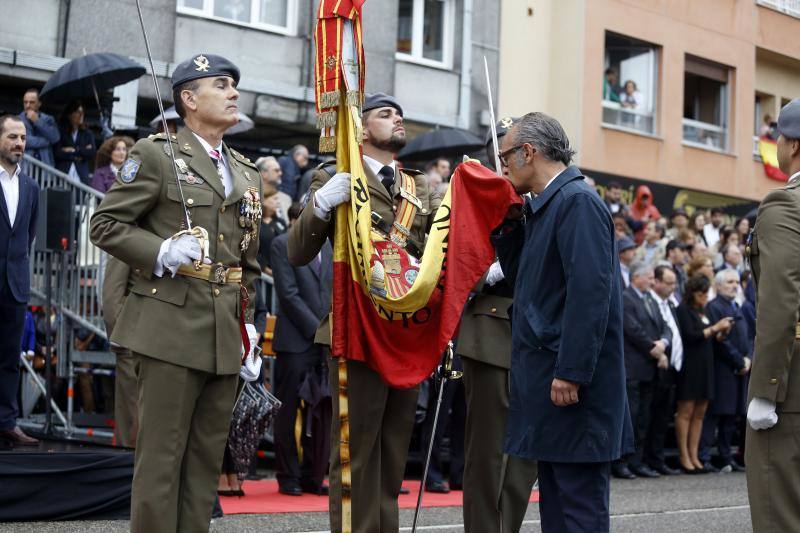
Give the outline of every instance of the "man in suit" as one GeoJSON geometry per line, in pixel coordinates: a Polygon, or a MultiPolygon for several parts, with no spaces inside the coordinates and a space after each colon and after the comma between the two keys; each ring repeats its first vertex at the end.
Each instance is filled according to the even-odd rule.
{"type": "Polygon", "coordinates": [[[686,279],[686,273],[683,268],[688,258],[685,244],[678,240],[672,239],[667,243],[665,251],[665,259],[670,265],[672,270],[676,277],[676,284],[674,290],[674,300],[680,302],[683,296],[686,279]]]}
{"type": "Polygon", "coordinates": [[[795,99],[782,108],[779,116],[777,150],[779,167],[790,178],[786,185],[767,194],[760,206],[748,251],[757,288],[757,306],[756,333],[748,399],[746,446],[747,483],[753,528],[758,533],[774,533],[800,530],[800,508],[797,504],[797,495],[800,490],[800,472],[797,468],[798,455],[797,436],[800,431],[800,368],[798,314],[800,307],[800,280],[798,258],[800,251],[800,142],[800,99],[795,99]]]}
{"type": "Polygon", "coordinates": [[[643,462],[644,447],[649,435],[651,409],[657,381],[657,370],[669,368],[669,360],[667,354],[671,333],[665,323],[657,306],[650,293],[653,284],[654,274],[652,266],[642,263],[634,263],[631,267],[631,285],[623,291],[624,323],[624,354],[626,373],[626,383],[629,406],[634,430],[636,446],[635,454],[627,460],[621,460],[614,465],[612,470],[615,477],[631,479],[637,476],[644,477],[657,477],[661,475],[643,462]]]}
{"type": "Polygon", "coordinates": [[[574,154],[564,130],[555,119],[537,112],[523,116],[501,140],[500,158],[517,193],[535,192],[535,198],[523,207],[510,207],[505,223],[492,236],[506,280],[514,284],[514,307],[512,313],[512,352],[509,408],[504,448],[507,453],[538,462],[541,526],[545,533],[567,530],[601,532],[609,530],[609,464],[634,448],[626,398],[622,322],[621,275],[617,264],[613,222],[607,207],[570,162],[574,154]]]}
{"type": "Polygon", "coordinates": [[[53,145],[60,141],[60,133],[54,117],[40,111],[41,102],[38,89],[30,88],[23,95],[23,111],[18,115],[26,127],[26,153],[48,165],[54,166],[53,145]]]}
{"type": "Polygon", "coordinates": [[[742,316],[741,309],[735,299],[740,288],[738,271],[731,269],[723,269],[715,275],[715,287],[717,296],[707,304],[706,313],[709,320],[714,323],[726,317],[735,317],[729,333],[723,337],[714,339],[714,395],[704,420],[698,456],[703,463],[716,469],[711,463],[711,448],[716,438],[721,464],[720,468],[724,471],[744,471],[744,467],[735,461],[731,451],[732,441],[737,425],[737,419],[745,413],[747,384],[746,377],[750,370],[752,346],[748,334],[747,325],[742,316]]]}
{"type": "Polygon", "coordinates": [[[644,460],[651,469],[663,475],[679,475],[679,470],[669,467],[665,462],[664,446],[669,424],[675,413],[675,390],[677,374],[682,367],[683,357],[683,344],[677,319],[676,308],[673,302],[674,293],[678,284],[674,268],[664,265],[659,265],[654,270],[654,280],[651,295],[657,306],[664,323],[670,330],[669,361],[668,369],[658,368],[651,410],[651,418],[644,449],[644,460]]]}
{"type": "Polygon", "coordinates": [[[277,318],[273,340],[273,348],[276,353],[276,382],[275,395],[283,403],[275,419],[274,435],[277,467],[276,475],[280,493],[297,496],[305,492],[318,494],[327,492],[328,487],[322,487],[322,477],[315,477],[315,472],[324,473],[327,469],[327,457],[323,458],[325,465],[313,465],[314,455],[306,427],[303,431],[303,464],[299,463],[294,431],[296,415],[299,402],[299,388],[309,374],[319,370],[326,365],[322,347],[314,342],[315,332],[330,309],[333,274],[332,269],[332,247],[327,241],[318,254],[307,266],[291,266],[288,257],[288,234],[284,233],[276,237],[271,245],[274,285],[278,301],[277,318]]]}
{"type": "MultiPolygon", "coordinates": [[[[463,507],[464,525],[466,533],[497,532],[509,533],[519,531],[530,499],[530,490],[537,476],[536,462],[511,455],[504,455],[503,446],[509,402],[509,370],[511,366],[511,325],[509,310],[513,302],[513,286],[506,281],[499,262],[495,262],[475,289],[463,312],[455,349],[463,364],[463,384],[467,404],[465,430],[465,462],[463,480],[463,507]]],[[[500,120],[496,126],[498,141],[506,134],[516,119],[509,117],[500,120]]],[[[487,154],[490,162],[494,161],[494,147],[490,136],[487,140],[487,154]]]]}
{"type": "Polygon", "coordinates": [[[253,301],[245,300],[261,272],[256,258],[261,212],[261,180],[254,164],[222,143],[223,133],[238,121],[237,109],[239,69],[223,57],[201,53],[177,65],[172,80],[176,109],[187,125],[179,134],[158,134],[138,141],[91,221],[91,236],[95,244],[132,268],[131,288],[113,330],[111,341],[132,350],[138,370],[138,430],[131,502],[131,530],[138,533],[208,531],[239,376],[249,381],[257,379],[261,363],[252,351],[259,337],[253,324],[253,301]],[[194,227],[207,229],[209,239],[202,244],[194,233],[176,232],[185,216],[190,216],[194,227]],[[174,164],[167,143],[171,143],[176,159],[174,164]],[[181,190],[175,181],[176,169],[181,190]]]}
{"type": "Polygon", "coordinates": [[[617,241],[618,256],[622,282],[622,288],[627,288],[630,284],[630,267],[633,262],[637,247],[633,239],[627,236],[622,236],[617,241]]]}
{"type": "Polygon", "coordinates": [[[20,118],[10,115],[0,116],[0,184],[3,196],[0,200],[0,210],[2,218],[0,222],[0,439],[19,445],[36,445],[39,441],[25,434],[17,425],[16,419],[19,413],[17,398],[19,379],[19,363],[26,308],[30,293],[30,272],[29,257],[37,220],[39,187],[31,178],[21,172],[20,164],[26,145],[26,129],[20,118]]]}
{"type": "MultiPolygon", "coordinates": [[[[352,532],[367,533],[398,531],[399,523],[397,497],[400,492],[415,415],[419,387],[401,389],[388,386],[375,371],[359,361],[347,360],[352,486],[352,532]]],[[[401,200],[399,172],[414,179],[419,206],[410,228],[407,249],[415,256],[424,248],[425,239],[442,198],[429,189],[426,176],[421,172],[408,169],[399,169],[393,155],[405,145],[402,108],[395,98],[378,92],[366,97],[362,110],[364,169],[370,196],[370,207],[389,227],[394,221],[394,209],[401,200]]],[[[294,265],[306,265],[317,255],[334,231],[333,208],[350,200],[350,174],[344,173],[334,174],[333,164],[319,166],[312,180],[309,200],[299,219],[290,229],[288,247],[289,261],[294,265]]],[[[331,529],[335,532],[341,531],[341,464],[339,448],[339,421],[338,402],[334,401],[331,442],[330,503],[331,529]]],[[[330,346],[330,330],[327,318],[317,331],[316,342],[330,346]]],[[[331,391],[335,394],[339,389],[337,360],[329,360],[331,391]]]]}

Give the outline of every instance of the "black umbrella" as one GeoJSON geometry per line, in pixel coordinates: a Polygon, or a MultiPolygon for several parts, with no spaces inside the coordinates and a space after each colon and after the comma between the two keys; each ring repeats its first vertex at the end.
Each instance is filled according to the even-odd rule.
{"type": "Polygon", "coordinates": [[[441,156],[459,156],[476,151],[484,147],[483,140],[467,130],[455,129],[437,129],[420,135],[413,139],[396,155],[399,160],[415,160],[430,159],[441,156]]]}
{"type": "Polygon", "coordinates": [[[101,92],[136,79],[145,74],[145,68],[138,63],[124,56],[113,53],[93,53],[76,58],[67,63],[57,70],[49,79],[40,93],[41,98],[51,103],[64,103],[79,98],[92,97],[97,91],[101,92]]]}

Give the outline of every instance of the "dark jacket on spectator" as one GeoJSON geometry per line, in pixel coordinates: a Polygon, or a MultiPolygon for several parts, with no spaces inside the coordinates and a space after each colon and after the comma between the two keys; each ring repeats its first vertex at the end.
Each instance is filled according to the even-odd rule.
{"type": "Polygon", "coordinates": [[[26,145],[25,152],[31,156],[48,165],[54,166],[53,152],[52,147],[60,140],[60,133],[55,120],[52,116],[39,112],[39,117],[37,121],[33,122],[29,120],[24,110],[19,116],[26,128],[26,145]]]}
{"type": "Polygon", "coordinates": [[[293,201],[298,201],[298,185],[301,175],[301,169],[291,155],[287,154],[278,158],[278,162],[282,171],[281,182],[278,189],[291,197],[293,201]]]}
{"type": "Polygon", "coordinates": [[[746,323],[742,318],[741,308],[734,309],[734,302],[718,294],[715,299],[709,302],[706,309],[707,316],[712,324],[725,317],[735,316],[739,318],[734,322],[729,334],[721,341],[714,340],[714,377],[715,389],[714,400],[711,406],[711,414],[718,415],[745,415],[747,377],[736,375],[745,366],[744,357],[749,357],[752,352],[752,344],[748,336],[748,328],[746,323]]]}
{"type": "Polygon", "coordinates": [[[82,182],[89,185],[90,162],[94,160],[96,153],[96,147],[93,134],[87,129],[78,129],[77,134],[73,141],[72,132],[62,129],[60,140],[56,146],[54,152],[56,163],[56,168],[65,173],[69,173],[70,166],[74,163],[77,172],[82,182]],[[76,148],[74,152],[67,152],[63,150],[68,147],[76,148]]]}
{"type": "Polygon", "coordinates": [[[332,246],[327,240],[321,250],[321,260],[318,273],[313,266],[314,259],[307,265],[296,267],[290,264],[288,258],[288,234],[284,233],[272,240],[271,253],[274,283],[278,303],[277,318],[273,341],[273,349],[279,353],[283,352],[302,353],[313,347],[315,333],[322,320],[330,310],[333,277],[332,246]]]}
{"type": "Polygon", "coordinates": [[[39,187],[32,179],[22,172],[18,174],[19,186],[19,198],[13,227],[10,223],[9,215],[5,199],[0,192],[0,289],[7,287],[14,299],[19,303],[27,303],[30,296],[30,266],[29,262],[31,245],[35,236],[37,219],[39,192],[39,187]]]}
{"type": "Polygon", "coordinates": [[[624,349],[626,373],[626,380],[650,381],[656,377],[657,360],[651,356],[649,352],[653,347],[655,341],[662,339],[671,340],[672,333],[662,316],[656,304],[647,293],[640,297],[635,288],[631,285],[623,291],[624,325],[624,349]]]}

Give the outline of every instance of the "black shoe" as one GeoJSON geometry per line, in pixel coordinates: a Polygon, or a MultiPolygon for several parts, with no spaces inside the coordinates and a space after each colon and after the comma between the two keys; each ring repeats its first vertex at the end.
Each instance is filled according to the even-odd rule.
{"type": "Polygon", "coordinates": [[[425,492],[446,494],[450,492],[449,488],[444,482],[440,481],[436,481],[434,482],[430,482],[426,484],[425,492]]]}
{"type": "Polygon", "coordinates": [[[329,487],[326,485],[315,486],[310,484],[301,484],[301,488],[302,492],[306,493],[313,494],[320,496],[327,496],[329,493],[329,487]]]}
{"type": "Polygon", "coordinates": [[[719,473],[720,469],[717,468],[709,461],[703,463],[703,467],[701,470],[702,473],[719,473]]]}
{"type": "Polygon", "coordinates": [[[218,496],[229,497],[234,496],[236,495],[234,490],[226,489],[228,490],[218,490],[217,492],[218,496]]]}
{"type": "Polygon", "coordinates": [[[681,471],[685,474],[692,475],[696,475],[700,474],[705,473],[703,470],[695,468],[691,469],[688,469],[682,466],[681,467],[681,471]]]}
{"type": "Polygon", "coordinates": [[[659,473],[645,465],[637,465],[635,466],[631,466],[630,469],[636,476],[646,478],[656,478],[661,477],[659,473]]]}
{"type": "Polygon", "coordinates": [[[654,470],[662,475],[666,476],[673,475],[678,475],[682,472],[677,469],[673,469],[666,465],[662,463],[663,464],[657,465],[652,469],[654,470]]]}
{"type": "Polygon", "coordinates": [[[279,493],[286,495],[293,496],[302,496],[303,491],[299,485],[287,485],[283,486],[279,486],[279,493]]]}
{"type": "Polygon", "coordinates": [[[625,465],[612,465],[612,474],[615,478],[624,479],[636,479],[637,476],[625,465]]]}
{"type": "Polygon", "coordinates": [[[746,467],[734,460],[732,460],[730,464],[731,468],[732,468],[733,472],[746,472],[746,467]]]}
{"type": "Polygon", "coordinates": [[[455,483],[451,481],[449,485],[450,490],[453,491],[463,491],[463,484],[461,483],[455,483]]]}
{"type": "Polygon", "coordinates": [[[399,494],[403,495],[407,495],[410,494],[410,490],[409,489],[405,487],[401,487],[400,490],[399,494]]]}

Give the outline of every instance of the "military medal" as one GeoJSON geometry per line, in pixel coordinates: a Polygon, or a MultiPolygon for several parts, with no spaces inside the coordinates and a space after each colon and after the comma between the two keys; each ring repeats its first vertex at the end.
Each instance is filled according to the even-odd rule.
{"type": "Polygon", "coordinates": [[[245,252],[248,248],[250,244],[256,237],[258,225],[262,216],[262,207],[257,188],[249,186],[240,203],[240,208],[239,224],[245,231],[240,246],[241,251],[245,252]]]}

